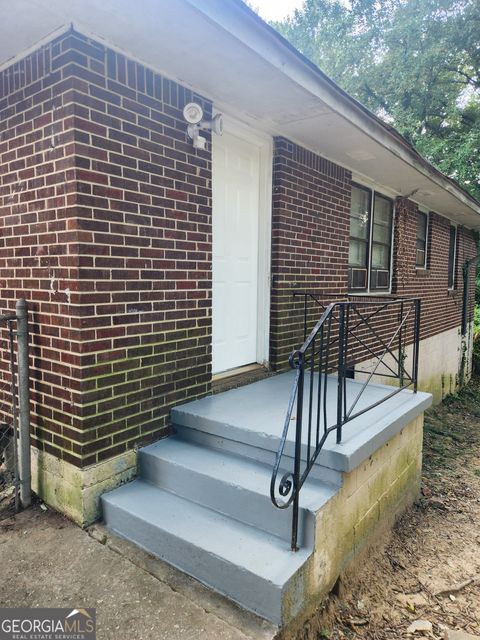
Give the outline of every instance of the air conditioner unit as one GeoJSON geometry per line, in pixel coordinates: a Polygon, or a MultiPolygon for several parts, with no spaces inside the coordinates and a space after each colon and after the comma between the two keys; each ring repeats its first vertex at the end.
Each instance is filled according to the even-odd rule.
{"type": "Polygon", "coordinates": [[[425,251],[423,250],[417,249],[416,254],[416,266],[419,267],[424,267],[425,265],[425,251]]]}
{"type": "Polygon", "coordinates": [[[350,271],[350,289],[361,289],[363,290],[367,288],[367,269],[351,268],[350,271]]]}
{"type": "Polygon", "coordinates": [[[390,272],[387,270],[377,270],[372,273],[372,288],[379,289],[388,289],[390,284],[390,272]]]}

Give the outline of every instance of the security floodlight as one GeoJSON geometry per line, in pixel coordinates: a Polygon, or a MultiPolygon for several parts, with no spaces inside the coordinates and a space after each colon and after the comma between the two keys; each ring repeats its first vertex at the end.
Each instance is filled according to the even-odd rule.
{"type": "Polygon", "coordinates": [[[197,125],[202,121],[203,117],[203,110],[201,106],[197,103],[193,102],[186,104],[183,110],[183,115],[187,123],[193,125],[197,125]]]}

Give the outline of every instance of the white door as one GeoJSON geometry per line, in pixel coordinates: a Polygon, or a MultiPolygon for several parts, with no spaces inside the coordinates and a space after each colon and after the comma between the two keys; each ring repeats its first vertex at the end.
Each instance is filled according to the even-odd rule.
{"type": "Polygon", "coordinates": [[[213,284],[212,299],[213,309],[212,364],[213,374],[257,362],[257,319],[260,170],[260,148],[254,144],[225,131],[223,136],[213,136],[213,185],[213,284]]]}

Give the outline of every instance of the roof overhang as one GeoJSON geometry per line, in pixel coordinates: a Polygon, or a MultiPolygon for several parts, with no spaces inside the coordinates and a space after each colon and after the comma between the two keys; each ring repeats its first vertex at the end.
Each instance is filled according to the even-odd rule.
{"type": "Polygon", "coordinates": [[[3,12],[0,30],[0,65],[4,66],[72,25],[79,31],[116,49],[211,99],[215,106],[272,135],[282,135],[353,171],[357,179],[365,178],[393,193],[411,197],[426,209],[435,211],[467,227],[480,228],[480,205],[456,183],[439,172],[416,152],[401,136],[344,92],[239,0],[143,0],[137,3],[126,0],[17,0],[11,9],[3,12]]]}

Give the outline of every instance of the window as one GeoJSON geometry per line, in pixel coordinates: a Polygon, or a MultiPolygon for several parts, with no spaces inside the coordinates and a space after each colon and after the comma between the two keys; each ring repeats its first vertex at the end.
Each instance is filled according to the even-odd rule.
{"type": "Polygon", "coordinates": [[[416,268],[425,269],[427,265],[427,244],[428,222],[428,217],[426,213],[419,211],[417,213],[416,236],[416,268]]]}
{"type": "Polygon", "coordinates": [[[349,273],[349,290],[354,291],[390,291],[390,274],[393,210],[392,201],[388,198],[359,185],[353,185],[350,218],[349,273]]]}
{"type": "Polygon", "coordinates": [[[448,288],[453,289],[455,285],[455,270],[456,254],[456,250],[457,228],[451,224],[449,235],[449,243],[448,266],[448,288]]]}

